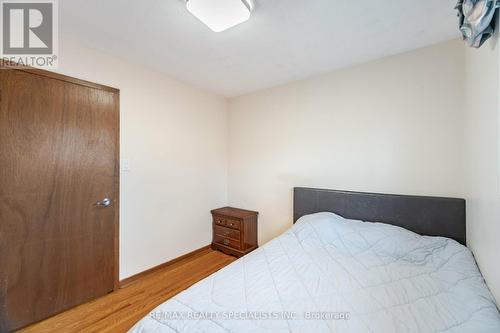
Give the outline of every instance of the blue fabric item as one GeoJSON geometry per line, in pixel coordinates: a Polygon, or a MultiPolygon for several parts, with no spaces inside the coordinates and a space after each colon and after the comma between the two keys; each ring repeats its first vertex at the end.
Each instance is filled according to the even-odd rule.
{"type": "Polygon", "coordinates": [[[496,9],[500,7],[500,0],[459,0],[455,8],[458,12],[460,28],[464,41],[471,47],[478,48],[488,39],[494,34],[495,26],[494,18],[496,9]]]}

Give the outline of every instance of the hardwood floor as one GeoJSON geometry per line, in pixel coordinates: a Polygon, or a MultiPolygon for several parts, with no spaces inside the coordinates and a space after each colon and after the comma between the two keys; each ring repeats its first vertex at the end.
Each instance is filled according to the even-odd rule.
{"type": "Polygon", "coordinates": [[[18,331],[24,333],[47,333],[62,332],[66,333],[77,332],[126,332],[139,320],[150,312],[155,307],[204,278],[232,262],[235,258],[207,248],[194,256],[178,261],[167,267],[153,272],[134,281],[122,288],[105,296],[67,311],[18,331]]]}

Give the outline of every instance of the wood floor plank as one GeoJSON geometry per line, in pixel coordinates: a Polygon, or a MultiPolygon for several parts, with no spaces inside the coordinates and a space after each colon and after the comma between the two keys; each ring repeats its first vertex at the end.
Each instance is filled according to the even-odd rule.
{"type": "Polygon", "coordinates": [[[115,333],[126,332],[139,320],[160,304],[204,278],[231,263],[235,258],[216,251],[210,250],[200,255],[180,261],[170,266],[140,278],[120,289],[105,296],[67,311],[18,331],[22,333],[47,333],[62,332],[67,333],[94,332],[115,333]]]}

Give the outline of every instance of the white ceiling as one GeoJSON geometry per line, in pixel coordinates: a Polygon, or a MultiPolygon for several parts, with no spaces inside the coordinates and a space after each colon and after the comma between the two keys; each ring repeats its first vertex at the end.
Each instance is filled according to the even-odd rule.
{"type": "Polygon", "coordinates": [[[255,0],[255,9],[250,20],[241,25],[220,33],[214,33],[186,11],[184,0],[64,0],[59,2],[62,34],[75,39],[86,45],[135,63],[141,64],[177,79],[229,97],[238,95],[327,72],[354,64],[414,49],[459,37],[454,6],[457,0],[255,0]]]}

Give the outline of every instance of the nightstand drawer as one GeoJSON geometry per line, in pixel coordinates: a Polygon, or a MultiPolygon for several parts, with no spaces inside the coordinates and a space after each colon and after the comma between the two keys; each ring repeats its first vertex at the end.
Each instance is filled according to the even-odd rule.
{"type": "Polygon", "coordinates": [[[216,234],[215,236],[214,234],[214,242],[218,244],[224,245],[232,248],[240,250],[241,248],[241,243],[239,240],[235,240],[221,236],[216,234]]]}
{"type": "Polygon", "coordinates": [[[215,234],[220,236],[227,237],[239,240],[241,239],[240,232],[239,230],[236,230],[216,225],[215,224],[214,229],[215,234]]]}
{"type": "Polygon", "coordinates": [[[222,217],[216,216],[214,216],[213,221],[215,225],[224,226],[226,225],[226,219],[222,217]]]}
{"type": "Polygon", "coordinates": [[[226,221],[226,225],[227,227],[239,230],[241,230],[241,222],[237,220],[227,219],[226,221]]]}

